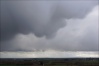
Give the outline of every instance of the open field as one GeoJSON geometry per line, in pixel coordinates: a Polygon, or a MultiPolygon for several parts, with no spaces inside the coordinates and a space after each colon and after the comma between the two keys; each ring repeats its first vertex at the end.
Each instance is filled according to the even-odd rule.
{"type": "Polygon", "coordinates": [[[99,66],[99,58],[27,58],[19,59],[21,58],[17,59],[19,58],[15,59],[11,59],[11,58],[8,59],[4,58],[6,59],[3,58],[1,59],[0,60],[0,66],[99,66]]]}

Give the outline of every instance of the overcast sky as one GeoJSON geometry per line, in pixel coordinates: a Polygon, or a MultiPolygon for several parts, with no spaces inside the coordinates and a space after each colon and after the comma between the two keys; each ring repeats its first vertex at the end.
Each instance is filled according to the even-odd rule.
{"type": "Polygon", "coordinates": [[[39,51],[43,50],[44,51],[48,50],[65,51],[98,51],[98,32],[99,26],[98,28],[99,21],[98,19],[99,15],[98,13],[99,9],[98,0],[91,0],[83,1],[85,0],[76,1],[78,0],[72,1],[73,0],[53,1],[49,1],[45,0],[41,1],[35,1],[31,0],[29,1],[23,0],[13,1],[15,0],[4,1],[2,0],[1,3],[1,25],[1,34],[0,43],[1,47],[0,51],[39,51]]]}

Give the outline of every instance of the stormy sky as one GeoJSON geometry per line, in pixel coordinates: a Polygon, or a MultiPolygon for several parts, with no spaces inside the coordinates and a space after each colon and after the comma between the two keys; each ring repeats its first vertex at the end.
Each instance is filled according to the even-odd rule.
{"type": "Polygon", "coordinates": [[[61,0],[63,1],[55,0],[50,0],[52,1],[46,0],[41,0],[43,1],[37,0],[28,0],[30,1],[22,0],[1,0],[1,8],[0,6],[1,12],[0,31],[1,36],[0,41],[0,51],[37,51],[44,50],[42,51],[50,50],[67,51],[98,51],[98,23],[99,23],[98,19],[99,15],[98,13],[99,9],[98,0],[76,0],[61,0]]]}

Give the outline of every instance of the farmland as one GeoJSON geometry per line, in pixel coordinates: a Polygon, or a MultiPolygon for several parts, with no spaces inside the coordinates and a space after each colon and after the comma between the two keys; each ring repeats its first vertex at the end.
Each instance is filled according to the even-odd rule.
{"type": "Polygon", "coordinates": [[[0,61],[0,66],[99,66],[99,58],[7,58],[9,59],[5,58],[1,58],[0,61]]]}

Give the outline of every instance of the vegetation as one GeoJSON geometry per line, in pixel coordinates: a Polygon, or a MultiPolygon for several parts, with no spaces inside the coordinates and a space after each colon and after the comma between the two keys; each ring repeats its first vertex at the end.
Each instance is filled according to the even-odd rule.
{"type": "Polygon", "coordinates": [[[29,59],[1,59],[0,62],[0,66],[99,66],[99,58],[65,58],[67,59],[63,58],[32,58],[34,59],[31,58],[29,59]]]}

